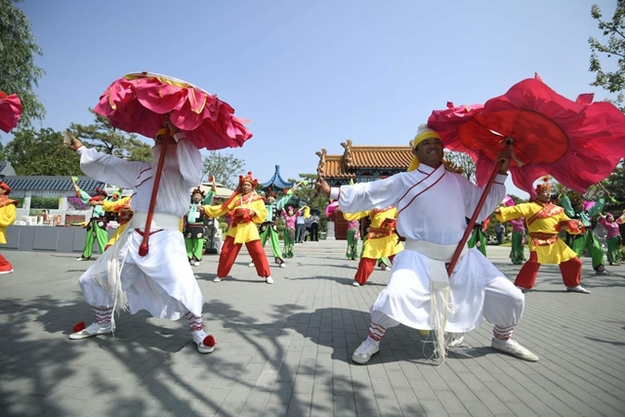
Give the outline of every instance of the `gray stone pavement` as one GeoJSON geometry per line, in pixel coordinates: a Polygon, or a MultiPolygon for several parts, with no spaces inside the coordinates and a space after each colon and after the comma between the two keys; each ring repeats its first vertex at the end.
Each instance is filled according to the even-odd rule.
{"type": "MultiPolygon", "coordinates": [[[[73,261],[77,255],[52,253],[3,251],[4,256],[13,263],[16,273],[0,276],[0,416],[243,416],[625,416],[625,266],[610,268],[612,276],[595,276],[584,257],[583,284],[593,292],[589,295],[566,293],[556,266],[541,267],[535,291],[526,294],[526,312],[514,338],[540,356],[540,361],[532,364],[490,350],[491,327],[486,323],[466,336],[466,346],[452,352],[444,365],[435,367],[429,359],[431,348],[416,331],[402,326],[389,330],[379,353],[365,367],[351,363],[350,354],[366,336],[371,305],[388,280],[389,272],[376,270],[366,286],[358,288],[351,286],[356,264],[343,258],[344,242],[309,242],[296,246],[296,258],[288,261],[287,269],[273,268],[274,285],[268,285],[256,278],[254,269],[246,267],[250,258],[242,251],[228,281],[213,283],[218,256],[209,254],[195,271],[206,301],[205,310],[206,329],[217,338],[217,349],[210,355],[199,355],[190,339],[186,321],[173,322],[151,318],[145,311],[133,316],[125,312],[118,317],[116,334],[79,341],[67,340],[72,326],[79,321],[91,322],[92,314],[80,292],[77,280],[89,263],[73,261]]],[[[490,259],[512,279],[519,268],[507,260],[507,248],[488,247],[490,259]]]]}

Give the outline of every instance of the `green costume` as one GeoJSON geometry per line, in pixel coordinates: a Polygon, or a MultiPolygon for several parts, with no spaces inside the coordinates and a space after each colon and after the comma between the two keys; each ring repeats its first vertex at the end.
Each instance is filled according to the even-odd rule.
{"type": "Polygon", "coordinates": [[[595,204],[587,210],[584,210],[577,205],[573,207],[568,196],[564,195],[560,200],[560,204],[564,209],[565,213],[569,218],[580,220],[586,229],[585,233],[572,236],[571,248],[581,259],[585,247],[591,255],[593,268],[598,274],[605,273],[605,259],[603,251],[597,238],[592,229],[592,224],[591,219],[602,211],[605,204],[605,199],[601,198],[595,202],[595,204]]]}
{"type": "MultiPolygon", "coordinates": [[[[196,267],[198,265],[202,258],[204,243],[204,222],[205,216],[204,212],[198,209],[199,206],[204,205],[211,205],[214,198],[214,192],[210,189],[206,196],[199,202],[191,202],[190,208],[185,220],[184,235],[185,246],[189,262],[196,267]]],[[[195,189],[192,195],[196,193],[198,189],[195,189]]]]}
{"type": "Polygon", "coordinates": [[[268,237],[269,239],[276,264],[282,267],[284,264],[283,255],[280,246],[280,242],[275,221],[280,213],[291,198],[293,190],[289,190],[283,197],[273,202],[266,202],[267,212],[267,216],[264,222],[259,227],[260,240],[263,247],[264,247],[268,237]]]}
{"type": "Polygon", "coordinates": [[[476,247],[484,256],[487,256],[486,251],[486,245],[487,241],[485,233],[483,231],[483,227],[482,223],[478,223],[476,222],[474,226],[473,231],[466,245],[470,248],[476,247]]]}
{"type": "MultiPolygon", "coordinates": [[[[77,260],[88,260],[92,255],[94,242],[97,242],[99,249],[101,255],[104,252],[108,238],[107,226],[108,222],[105,216],[105,212],[101,205],[95,205],[92,210],[92,214],[88,224],[87,225],[87,232],[85,245],[81,257],[77,260]]],[[[83,204],[88,205],[91,198],[89,194],[85,192],[81,189],[77,188],[77,195],[83,204]]]]}

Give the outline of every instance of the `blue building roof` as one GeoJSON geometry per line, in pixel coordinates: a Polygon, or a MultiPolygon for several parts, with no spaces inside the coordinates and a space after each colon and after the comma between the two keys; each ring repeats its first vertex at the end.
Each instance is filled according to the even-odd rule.
{"type": "Polygon", "coordinates": [[[273,175],[269,181],[262,183],[262,189],[266,189],[270,187],[280,189],[288,189],[293,187],[295,183],[288,182],[281,178],[279,170],[280,166],[275,164],[275,171],[273,175]]]}

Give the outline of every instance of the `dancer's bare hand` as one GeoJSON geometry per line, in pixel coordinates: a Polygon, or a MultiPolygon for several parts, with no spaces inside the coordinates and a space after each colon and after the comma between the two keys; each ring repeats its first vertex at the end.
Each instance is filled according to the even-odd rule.
{"type": "Polygon", "coordinates": [[[329,197],[331,191],[331,187],[329,185],[322,177],[318,176],[316,180],[315,187],[317,193],[321,193],[329,197]]]}
{"type": "Polygon", "coordinates": [[[502,161],[502,164],[499,170],[500,175],[501,174],[506,174],[508,170],[510,165],[511,153],[510,149],[507,147],[500,151],[497,157],[497,161],[502,161]]]}
{"type": "Polygon", "coordinates": [[[65,132],[66,137],[69,137],[70,139],[69,143],[65,142],[64,143],[64,147],[66,147],[74,151],[83,146],[84,146],[81,141],[76,138],[73,134],[68,131],[65,132]]]}

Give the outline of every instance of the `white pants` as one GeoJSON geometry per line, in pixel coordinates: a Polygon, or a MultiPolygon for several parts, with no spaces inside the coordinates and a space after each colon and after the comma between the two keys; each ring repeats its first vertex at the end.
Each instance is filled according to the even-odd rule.
{"type": "Polygon", "coordinates": [[[98,283],[98,269],[103,281],[107,282],[106,260],[113,255],[121,259],[127,250],[126,261],[121,271],[121,282],[123,291],[127,293],[130,312],[134,314],[141,310],[147,310],[155,317],[176,320],[188,312],[201,317],[204,299],[188,262],[183,237],[179,231],[163,230],[150,236],[148,254],[143,257],[137,253],[143,237],[138,233],[130,229],[128,238],[118,253],[108,250],[78,279],[86,301],[91,306],[101,308],[113,308],[113,301],[110,292],[98,283]]]}
{"type": "MultiPolygon", "coordinates": [[[[501,276],[486,284],[482,314],[485,320],[490,323],[505,328],[517,325],[522,316],[524,308],[524,294],[516,288],[512,282],[505,277],[501,276]]],[[[390,317],[380,310],[375,309],[375,303],[371,309],[371,321],[387,329],[393,327],[397,326],[400,322],[390,317]]]]}

